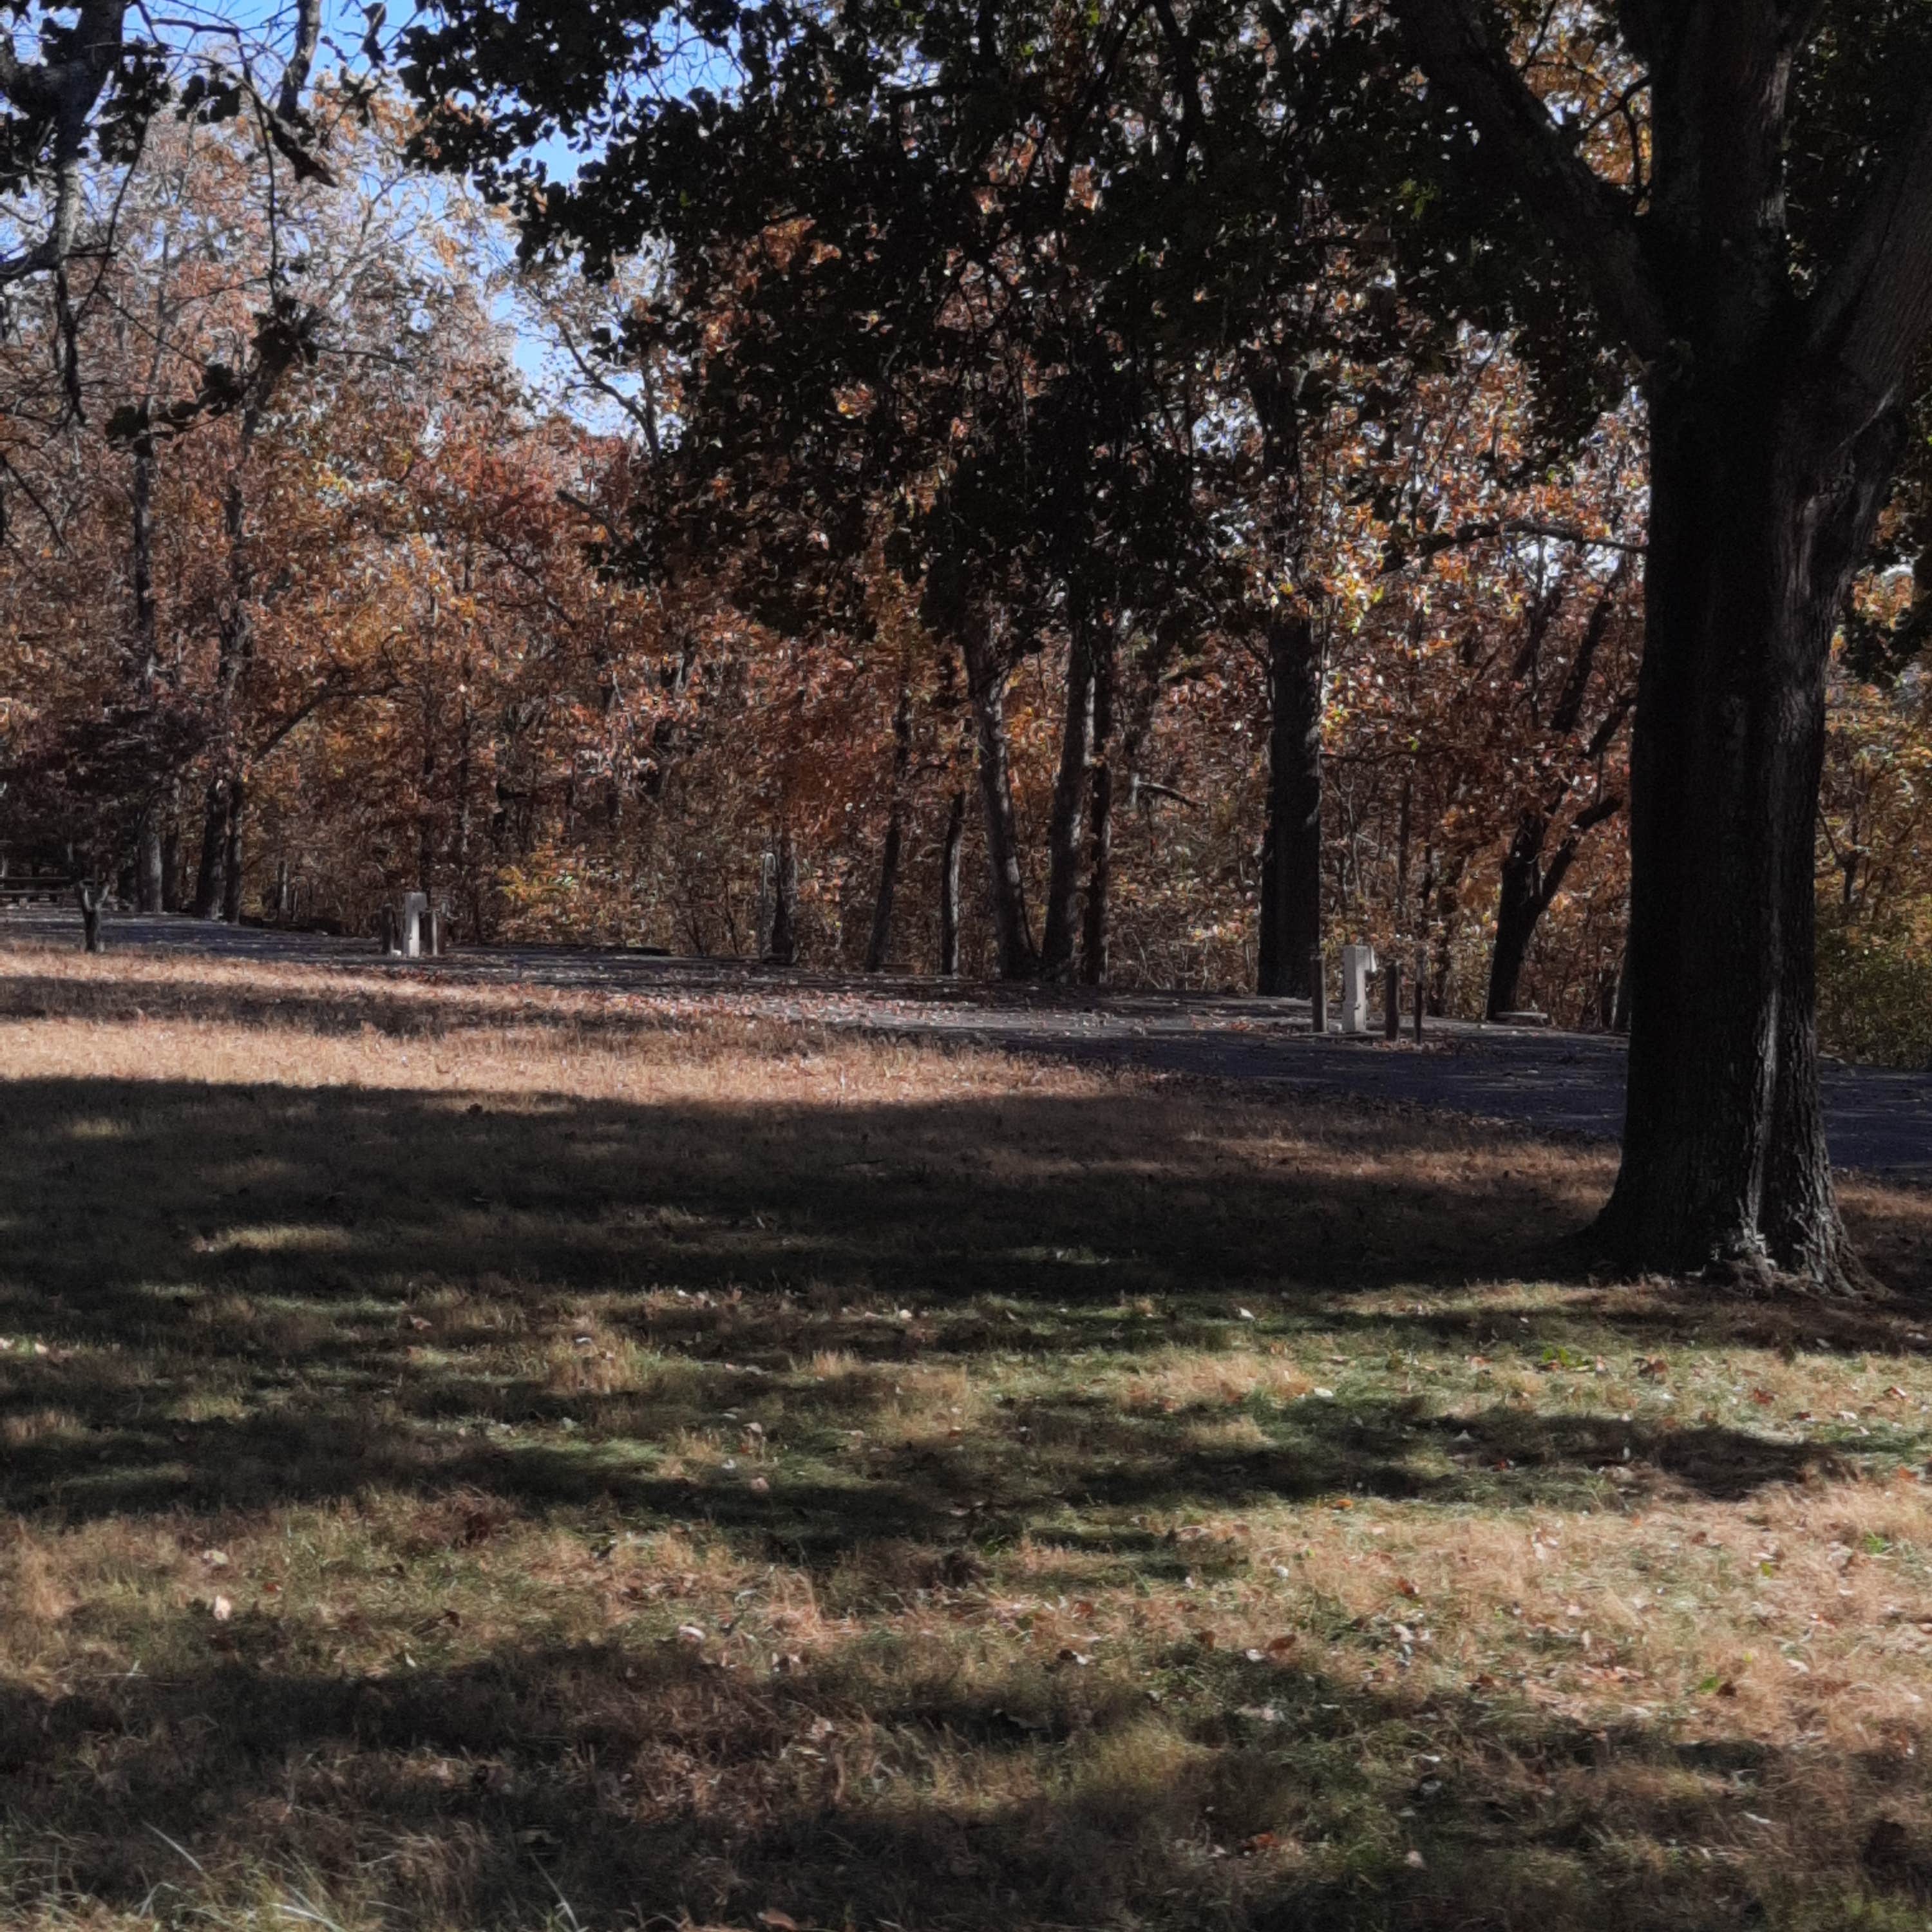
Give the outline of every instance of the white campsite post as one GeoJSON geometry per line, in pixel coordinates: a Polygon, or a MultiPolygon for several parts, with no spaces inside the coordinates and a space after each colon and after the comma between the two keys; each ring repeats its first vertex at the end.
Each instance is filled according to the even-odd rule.
{"type": "Polygon", "coordinates": [[[428,896],[419,891],[404,893],[401,904],[401,952],[405,958],[422,957],[424,950],[425,930],[428,914],[428,896]]]}
{"type": "Polygon", "coordinates": [[[1343,1034],[1366,1034],[1369,1026],[1369,982],[1376,968],[1376,956],[1372,946],[1352,944],[1342,947],[1342,995],[1340,1024],[1343,1034]]]}

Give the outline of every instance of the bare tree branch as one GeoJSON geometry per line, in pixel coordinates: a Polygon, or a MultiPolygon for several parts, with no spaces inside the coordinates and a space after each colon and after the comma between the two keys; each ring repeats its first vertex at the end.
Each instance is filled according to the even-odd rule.
{"type": "Polygon", "coordinates": [[[64,266],[73,251],[81,206],[81,170],[93,110],[122,55],[127,0],[82,0],[74,27],[61,42],[61,55],[33,64],[20,61],[9,33],[0,33],[0,96],[23,116],[44,118],[52,124],[55,205],[47,234],[36,245],[0,260],[0,286],[64,266]]]}
{"type": "Polygon", "coordinates": [[[1644,252],[1632,206],[1626,196],[1598,176],[1570,146],[1502,49],[1490,43],[1465,0],[1393,0],[1394,8],[1424,72],[1448,94],[1474,127],[1497,166],[1550,232],[1583,267],[1604,319],[1636,355],[1648,362],[1664,354],[1670,337],[1666,308],[1644,252]]]}
{"type": "Polygon", "coordinates": [[[295,122],[302,116],[302,94],[307,85],[319,39],[322,19],[322,0],[298,0],[295,41],[281,75],[276,110],[284,121],[295,122]]]}

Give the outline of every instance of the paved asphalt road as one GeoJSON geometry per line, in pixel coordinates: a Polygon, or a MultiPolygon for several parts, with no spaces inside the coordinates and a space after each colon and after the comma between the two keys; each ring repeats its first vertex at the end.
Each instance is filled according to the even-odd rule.
{"type": "MultiPolygon", "coordinates": [[[[370,942],[206,923],[179,916],[109,915],[107,943],[256,958],[637,994],[706,993],[730,996],[759,1011],[892,1034],[958,1038],[1025,1051],[1237,1080],[1262,1080],[1522,1122],[1532,1126],[1614,1138],[1622,1128],[1622,1043],[1601,1036],[1432,1022],[1423,1048],[1310,1035],[1305,1002],[1238,996],[1112,994],[965,985],[918,979],[860,980],[771,970],[736,960],[670,958],[620,951],[563,948],[462,949],[434,962],[383,960],[370,942]]],[[[1932,1180],[1932,1074],[1830,1065],[1824,1074],[1828,1136],[1838,1164],[1932,1180]]],[[[32,908],[0,913],[0,942],[11,936],[78,942],[78,916],[65,909],[32,908]]]]}

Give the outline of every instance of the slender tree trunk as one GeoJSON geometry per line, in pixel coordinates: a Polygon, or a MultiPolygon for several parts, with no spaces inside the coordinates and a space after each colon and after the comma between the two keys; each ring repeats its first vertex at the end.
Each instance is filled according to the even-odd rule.
{"type": "Polygon", "coordinates": [[[1802,394],[1778,406],[1778,374],[1754,369],[1730,387],[1664,384],[1652,400],[1652,487],[1646,638],[1633,746],[1631,1028],[1623,1164],[1598,1231],[1612,1252],[1635,1265],[1792,1276],[1827,1292],[1846,1288],[1856,1275],[1833,1194],[1819,1097],[1814,988],[1814,844],[1828,644],[1852,575],[1868,545],[1898,446],[1898,424],[1886,417],[1850,448],[1814,446],[1802,394]]]}
{"type": "Polygon", "coordinates": [[[1448,1014],[1454,961],[1455,926],[1461,913],[1462,886],[1471,854],[1466,850],[1456,849],[1445,854],[1436,896],[1436,934],[1428,995],[1430,1011],[1434,1016],[1444,1017],[1448,1014]]]}
{"type": "Polygon", "coordinates": [[[776,846],[774,871],[774,901],[768,956],[772,963],[784,967],[793,966],[797,959],[796,906],[798,865],[795,845],[789,828],[780,830],[776,846]]]}
{"type": "Polygon", "coordinates": [[[902,807],[896,801],[890,812],[880,852],[880,868],[865,967],[868,974],[882,972],[889,961],[893,906],[903,841],[902,807]]]}
{"type": "Polygon", "coordinates": [[[218,777],[209,782],[204,795],[202,837],[192,910],[194,916],[205,920],[214,918],[222,901],[222,870],[227,826],[226,780],[218,777]]]}
{"type": "Polygon", "coordinates": [[[975,622],[966,629],[963,650],[978,737],[978,771],[988,859],[989,898],[995,934],[997,975],[1003,980],[1021,980],[1037,977],[1040,963],[1027,911],[1017,821],[1012,795],[1010,749],[1004,707],[1008,674],[984,622],[975,622]]]}
{"type": "Polygon", "coordinates": [[[456,893],[466,895],[470,904],[472,938],[476,944],[482,944],[482,892],[470,873],[472,824],[472,722],[470,693],[474,669],[470,659],[466,656],[461,664],[459,698],[458,752],[456,760],[452,916],[454,922],[456,893]]]}
{"type": "Polygon", "coordinates": [[[1306,614],[1282,610],[1271,620],[1268,644],[1271,721],[1267,816],[1263,848],[1258,990],[1266,995],[1310,994],[1310,960],[1322,944],[1322,663],[1316,628],[1306,614]]]}
{"type": "Polygon", "coordinates": [[[212,919],[219,902],[231,923],[238,919],[241,886],[238,859],[244,788],[237,709],[242,680],[254,654],[254,572],[247,546],[246,472],[255,433],[280,366],[274,372],[256,371],[253,392],[242,412],[238,452],[224,491],[224,534],[226,545],[229,583],[218,625],[214,706],[217,776],[208,788],[195,902],[196,916],[212,919]],[[224,873],[219,863],[224,850],[229,860],[224,873]]]}
{"type": "MultiPolygon", "coordinates": [[[[134,605],[135,669],[137,687],[144,701],[151,700],[159,671],[157,608],[153,581],[153,507],[157,465],[152,436],[144,433],[136,438],[133,449],[130,574],[134,605]]],[[[158,793],[144,803],[136,832],[136,898],[140,911],[150,913],[161,910],[164,892],[160,817],[163,802],[158,793]]]]}
{"type": "Polygon", "coordinates": [[[181,858],[178,790],[176,781],[170,779],[164,793],[160,812],[160,854],[162,880],[162,910],[170,912],[179,911],[181,896],[181,858]]]}
{"type": "Polygon", "coordinates": [[[1552,905],[1589,831],[1622,809],[1622,796],[1608,794],[1577,814],[1546,867],[1541,861],[1552,815],[1546,810],[1525,812],[1502,864],[1497,922],[1486,1012],[1491,1020],[1518,1007],[1520,980],[1538,925],[1552,905]]]}
{"type": "Polygon", "coordinates": [[[1040,965],[1041,976],[1051,980],[1064,980],[1072,971],[1078,922],[1082,818],[1088,788],[1094,736],[1096,654],[1090,621],[1083,614],[1074,618],[1070,637],[1060,757],[1048,826],[1048,880],[1040,965]]]}
{"type": "Polygon", "coordinates": [[[1114,698],[1117,672],[1112,634],[1096,656],[1094,710],[1094,764],[1088,802],[1088,872],[1082,948],[1082,980],[1088,986],[1105,986],[1109,976],[1109,928],[1112,854],[1114,698]]]}
{"type": "Polygon", "coordinates": [[[941,977],[956,977],[959,971],[961,857],[967,816],[967,793],[960,788],[952,794],[941,849],[939,874],[939,951],[937,970],[941,977]]]}
{"type": "Polygon", "coordinates": [[[76,901],[83,922],[83,950],[92,955],[104,951],[101,920],[106,887],[86,880],[76,886],[76,901]]]}
{"type": "Polygon", "coordinates": [[[902,848],[907,790],[912,753],[912,700],[910,658],[902,658],[899,689],[893,718],[893,748],[888,818],[880,856],[880,874],[866,961],[867,972],[883,971],[890,953],[892,913],[902,848]]]}
{"type": "Polygon", "coordinates": [[[1547,902],[1542,892],[1541,856],[1548,830],[1548,820],[1540,812],[1524,812],[1502,863],[1496,922],[1486,1007],[1486,1017],[1492,1021],[1517,1008],[1520,979],[1535,928],[1547,902]]]}
{"type": "Polygon", "coordinates": [[[243,828],[247,800],[245,782],[238,775],[229,780],[223,872],[223,918],[230,926],[240,924],[242,915],[243,828]]]}
{"type": "Polygon", "coordinates": [[[160,807],[158,801],[151,801],[142,810],[138,829],[136,868],[136,896],[138,909],[144,914],[161,911],[165,893],[163,843],[159,819],[160,807]]]}

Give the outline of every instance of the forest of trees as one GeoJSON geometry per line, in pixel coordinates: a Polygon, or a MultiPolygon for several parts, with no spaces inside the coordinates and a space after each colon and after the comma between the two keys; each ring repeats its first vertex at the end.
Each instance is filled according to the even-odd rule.
{"type": "Polygon", "coordinates": [[[1314,951],[1364,939],[1419,977],[1433,1011],[1637,1028],[1624,1221],[1636,1248],[1694,1196],[1660,1245],[1758,1252],[1828,1276],[1839,1244],[1813,1186],[1812,920],[1828,1046],[1922,1064],[1932,1044],[1932,889],[1921,650],[1932,624],[1922,375],[1932,20],[1902,0],[1712,5],[1192,4],[621,8],[452,0],[401,34],[337,46],[304,8],[266,80],[215,46],[148,47],[104,4],[0,69],[15,251],[0,268],[0,834],[11,862],[58,860],[139,907],[366,932],[398,887],[443,901],[459,939],[589,939],[838,968],[1305,994],[1314,951]],[[1689,1081],[1736,1090],[1735,1150],[1672,1142],[1689,1081]],[[1761,1192],[1785,1160],[1798,1223],[1759,1226],[1761,1192]]]}

